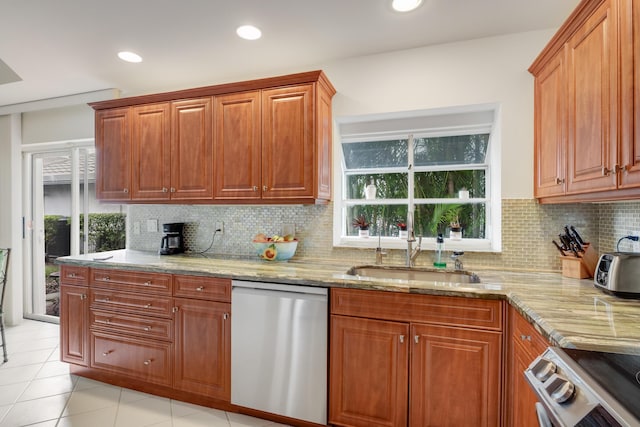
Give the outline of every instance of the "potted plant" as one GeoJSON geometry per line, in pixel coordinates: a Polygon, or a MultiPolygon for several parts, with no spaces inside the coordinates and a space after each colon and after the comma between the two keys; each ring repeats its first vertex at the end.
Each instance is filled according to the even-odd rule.
{"type": "Polygon", "coordinates": [[[408,238],[408,234],[407,225],[405,222],[399,222],[395,225],[397,225],[399,229],[399,238],[408,238]]]}
{"type": "Polygon", "coordinates": [[[455,219],[456,220],[451,221],[450,224],[450,239],[453,240],[461,240],[462,238],[462,228],[460,224],[457,215],[455,219]]]}
{"type": "Polygon", "coordinates": [[[359,216],[353,219],[352,223],[353,227],[358,228],[359,230],[359,237],[369,237],[369,229],[370,223],[363,214],[360,214],[359,216]]]}

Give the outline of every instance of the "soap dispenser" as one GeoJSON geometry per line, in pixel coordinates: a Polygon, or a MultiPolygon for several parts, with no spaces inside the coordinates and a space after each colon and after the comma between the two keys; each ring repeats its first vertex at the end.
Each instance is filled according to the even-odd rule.
{"type": "Polygon", "coordinates": [[[443,262],[444,243],[443,235],[440,233],[437,237],[436,242],[436,246],[434,260],[433,265],[437,268],[446,268],[446,263],[444,260],[443,262]]]}

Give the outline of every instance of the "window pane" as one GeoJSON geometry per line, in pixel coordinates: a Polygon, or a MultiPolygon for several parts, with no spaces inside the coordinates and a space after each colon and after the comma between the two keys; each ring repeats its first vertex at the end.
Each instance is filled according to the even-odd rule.
{"type": "Polygon", "coordinates": [[[428,138],[414,138],[414,159],[416,166],[442,165],[451,164],[484,164],[489,138],[489,134],[476,134],[472,135],[452,136],[428,138]]]}
{"type": "Polygon", "coordinates": [[[371,236],[378,236],[381,231],[381,236],[398,236],[398,223],[406,223],[407,205],[360,205],[356,206],[351,206],[347,208],[346,223],[347,236],[358,236],[358,228],[352,225],[352,220],[362,214],[370,224],[369,228],[371,236]]]}
{"type": "Polygon", "coordinates": [[[376,187],[376,199],[387,199],[408,198],[408,174],[395,173],[393,174],[373,174],[351,175],[347,175],[347,188],[346,195],[347,199],[365,199],[364,190],[366,186],[373,182],[376,187]]]}
{"type": "Polygon", "coordinates": [[[464,188],[469,191],[470,197],[481,198],[485,198],[485,170],[465,170],[461,171],[419,172],[415,173],[415,198],[458,198],[458,191],[464,188]]]}
{"type": "Polygon", "coordinates": [[[485,204],[438,204],[434,205],[417,205],[415,219],[415,234],[427,237],[437,237],[437,233],[442,233],[445,237],[449,237],[450,223],[457,220],[461,225],[463,234],[463,238],[473,238],[484,239],[486,234],[486,208],[485,204]]]}
{"type": "Polygon", "coordinates": [[[407,140],[392,140],[390,141],[374,141],[368,142],[346,143],[342,144],[346,168],[348,169],[375,168],[406,166],[408,165],[407,140]]]}

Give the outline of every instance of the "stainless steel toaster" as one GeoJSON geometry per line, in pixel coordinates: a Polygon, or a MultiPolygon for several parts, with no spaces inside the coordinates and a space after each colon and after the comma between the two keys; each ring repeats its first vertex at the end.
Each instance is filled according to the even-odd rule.
{"type": "Polygon", "coordinates": [[[635,298],[640,298],[640,253],[615,252],[602,254],[599,259],[594,276],[594,283],[596,287],[601,289],[606,292],[617,296],[635,298]]]}

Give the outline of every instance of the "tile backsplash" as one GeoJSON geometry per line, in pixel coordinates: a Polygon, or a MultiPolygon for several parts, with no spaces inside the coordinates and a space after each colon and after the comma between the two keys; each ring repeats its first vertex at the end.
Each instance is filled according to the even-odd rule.
{"type": "MultiPolygon", "coordinates": [[[[370,249],[333,248],[332,241],[333,204],[304,206],[230,206],[208,205],[129,205],[127,219],[127,248],[150,251],[157,251],[160,245],[163,223],[185,222],[185,242],[188,249],[195,252],[207,250],[207,254],[218,256],[255,256],[250,242],[253,236],[260,232],[271,234],[281,233],[284,224],[295,224],[297,237],[301,240],[295,259],[336,260],[347,263],[373,263],[375,253],[370,249]],[[148,232],[146,226],[148,218],[158,220],[158,232],[148,232]],[[224,222],[224,233],[213,235],[217,222],[224,222]]],[[[534,199],[503,199],[502,204],[502,239],[503,249],[501,253],[466,253],[464,258],[465,266],[550,271],[559,271],[561,266],[557,251],[550,242],[562,231],[564,224],[573,224],[580,232],[584,239],[591,242],[599,252],[612,251],[620,237],[640,230],[640,202],[593,204],[539,205],[534,199]]],[[[400,250],[390,250],[385,263],[403,264],[405,253],[400,250]]],[[[417,258],[417,265],[429,263],[431,256],[424,254],[417,258]]],[[[630,242],[621,243],[620,250],[631,250],[630,242]]]]}

